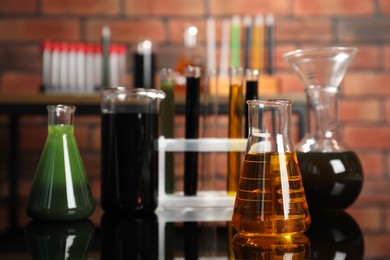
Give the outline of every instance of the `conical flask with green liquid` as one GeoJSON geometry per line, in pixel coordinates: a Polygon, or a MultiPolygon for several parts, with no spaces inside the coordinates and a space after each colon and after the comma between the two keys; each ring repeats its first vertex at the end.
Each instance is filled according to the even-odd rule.
{"type": "Polygon", "coordinates": [[[26,210],[27,215],[33,219],[45,221],[58,221],[77,220],[87,218],[95,211],[95,203],[89,185],[84,167],[74,135],[74,127],[73,122],[75,107],[66,105],[56,105],[54,106],[48,106],[48,134],[28,198],[26,210]]]}

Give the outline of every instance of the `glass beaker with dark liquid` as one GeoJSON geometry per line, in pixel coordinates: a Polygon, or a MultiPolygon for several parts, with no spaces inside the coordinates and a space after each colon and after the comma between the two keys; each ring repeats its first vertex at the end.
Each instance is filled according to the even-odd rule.
{"type": "Polygon", "coordinates": [[[249,132],[246,151],[244,159],[243,169],[240,175],[232,220],[232,225],[238,232],[256,235],[286,235],[305,232],[310,224],[310,217],[298,163],[291,137],[290,121],[291,117],[291,102],[287,100],[248,100],[249,118],[249,132]]]}
{"type": "Polygon", "coordinates": [[[152,89],[132,89],[120,87],[103,90],[102,94],[101,145],[101,203],[104,210],[111,213],[151,213],[157,208],[158,162],[157,141],[159,128],[158,123],[158,113],[160,100],[166,96],[163,91],[152,89]]]}
{"type": "Polygon", "coordinates": [[[284,56],[306,85],[305,89],[307,100],[307,132],[305,136],[297,145],[297,155],[309,206],[311,210],[333,210],[344,209],[351,205],[357,198],[362,188],[363,180],[363,170],[356,153],[342,143],[338,133],[338,112],[339,86],[357,49],[352,47],[329,47],[324,48],[293,51],[285,54],[284,56]]]}

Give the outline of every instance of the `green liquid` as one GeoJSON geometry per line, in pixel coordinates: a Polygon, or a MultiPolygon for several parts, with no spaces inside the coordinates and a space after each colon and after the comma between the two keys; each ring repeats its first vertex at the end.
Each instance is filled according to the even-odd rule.
{"type": "Polygon", "coordinates": [[[88,183],[85,171],[73,132],[73,125],[49,125],[48,130],[48,135],[34,179],[32,187],[28,199],[26,211],[31,218],[39,220],[76,220],[89,217],[93,212],[95,208],[95,204],[88,183]]]}

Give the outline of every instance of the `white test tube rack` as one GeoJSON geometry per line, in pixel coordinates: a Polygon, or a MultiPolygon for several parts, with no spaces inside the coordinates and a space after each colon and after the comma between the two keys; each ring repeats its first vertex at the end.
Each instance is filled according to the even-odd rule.
{"type": "Polygon", "coordinates": [[[175,192],[172,194],[167,194],[165,190],[165,184],[166,180],[165,171],[165,156],[166,152],[184,152],[188,151],[197,152],[245,152],[247,140],[242,138],[205,138],[191,139],[177,138],[167,139],[162,136],[158,140],[158,152],[159,156],[158,173],[159,177],[158,192],[158,206],[157,211],[161,211],[176,208],[187,208],[190,212],[192,207],[193,209],[206,208],[226,208],[233,209],[235,197],[227,194],[227,191],[198,191],[196,196],[184,196],[184,192],[175,192]]]}

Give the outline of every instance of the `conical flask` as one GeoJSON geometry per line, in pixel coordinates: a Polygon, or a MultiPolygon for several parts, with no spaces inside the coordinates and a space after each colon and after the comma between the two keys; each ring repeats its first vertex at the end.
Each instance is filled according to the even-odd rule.
{"type": "Polygon", "coordinates": [[[247,144],[242,173],[241,171],[235,202],[232,223],[233,227],[239,232],[260,235],[287,235],[302,232],[308,229],[310,222],[310,217],[297,159],[291,137],[290,121],[291,117],[291,101],[285,100],[247,100],[249,107],[249,131],[247,144]]]}
{"type": "Polygon", "coordinates": [[[324,48],[292,51],[283,55],[305,84],[305,89],[307,101],[307,132],[305,136],[296,146],[298,159],[309,206],[311,210],[334,210],[347,208],[355,201],[361,190],[363,182],[363,170],[357,155],[341,141],[338,132],[338,105],[340,84],[357,49],[352,47],[330,47],[324,48]]]}
{"type": "Polygon", "coordinates": [[[95,206],[84,167],[74,135],[73,119],[75,110],[75,106],[59,105],[54,106],[48,106],[48,134],[28,198],[26,210],[28,216],[33,219],[45,221],[56,221],[77,220],[87,218],[94,212],[95,206]]]}

